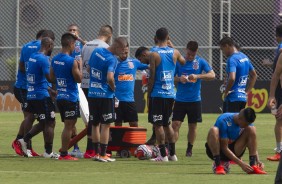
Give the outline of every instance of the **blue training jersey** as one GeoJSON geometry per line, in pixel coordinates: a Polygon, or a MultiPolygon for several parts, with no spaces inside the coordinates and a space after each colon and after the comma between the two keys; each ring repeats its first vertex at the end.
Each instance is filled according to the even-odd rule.
{"type": "Polygon", "coordinates": [[[74,58],[67,54],[61,53],[60,53],[53,58],[51,63],[54,73],[56,77],[56,87],[58,92],[57,96],[57,100],[65,100],[73,102],[75,102],[79,101],[78,90],[77,83],[74,78],[72,72],[72,70],[74,62],[74,58]]]}
{"type": "Polygon", "coordinates": [[[81,52],[82,52],[83,45],[80,41],[76,40],[75,44],[75,48],[71,55],[71,57],[75,58],[76,60],[76,58],[81,56],[81,52]]]}
{"type": "Polygon", "coordinates": [[[115,96],[121,101],[130,102],[134,102],[134,88],[135,84],[136,72],[138,70],[144,70],[148,68],[148,64],[142,64],[139,60],[131,58],[127,58],[126,60],[118,62],[117,67],[115,73],[115,79],[116,89],[115,96]]]}
{"type": "Polygon", "coordinates": [[[107,82],[107,76],[108,72],[112,72],[115,73],[115,70],[117,66],[117,58],[110,51],[105,48],[96,48],[92,53],[92,54],[89,60],[90,72],[90,83],[89,88],[88,97],[95,98],[113,98],[114,94],[114,92],[110,87],[107,82]]]}
{"type": "Polygon", "coordinates": [[[231,89],[231,93],[224,99],[232,102],[237,101],[242,101],[246,102],[247,98],[245,91],[247,83],[248,77],[250,71],[254,70],[254,68],[251,63],[249,59],[246,55],[241,52],[236,52],[231,55],[227,60],[226,72],[228,73],[227,81],[229,77],[229,73],[234,72],[236,73],[235,81],[231,89]]]}
{"type": "MultiPolygon", "coordinates": [[[[176,97],[175,101],[186,102],[194,102],[201,101],[201,79],[199,79],[195,82],[188,82],[184,84],[180,82],[178,82],[177,88],[176,97]]],[[[206,74],[212,70],[210,66],[207,61],[202,58],[198,56],[197,55],[193,61],[186,61],[185,65],[182,66],[178,61],[176,64],[175,75],[179,77],[182,75],[188,76],[191,74],[203,74],[203,70],[206,74]]]]}
{"type": "Polygon", "coordinates": [[[50,69],[50,65],[48,59],[49,58],[42,53],[36,52],[31,55],[28,62],[27,63],[27,69],[26,73],[28,85],[28,89],[27,98],[29,100],[40,100],[49,97],[48,88],[48,82],[45,76],[47,74],[49,74],[50,69]]]}
{"type": "MultiPolygon", "coordinates": [[[[222,139],[229,139],[229,143],[231,143],[238,139],[239,137],[242,133],[244,129],[245,128],[240,128],[238,124],[235,123],[234,119],[234,115],[239,114],[237,113],[224,113],[218,117],[214,125],[216,127],[219,129],[219,137],[222,139]]],[[[253,124],[248,125],[251,126],[253,126],[253,124]]]]}
{"type": "MultiPolygon", "coordinates": [[[[39,40],[36,40],[29,42],[22,47],[20,58],[20,62],[23,62],[25,65],[25,70],[27,70],[27,64],[29,59],[31,55],[31,54],[35,53],[39,51],[41,46],[41,41],[39,40]]],[[[27,84],[26,73],[24,73],[19,70],[18,69],[15,85],[15,87],[25,89],[27,89],[27,84]]]]}
{"type": "Polygon", "coordinates": [[[174,49],[167,46],[168,47],[161,47],[155,48],[154,52],[156,52],[160,55],[161,59],[161,60],[160,64],[156,67],[155,76],[155,82],[151,93],[151,97],[171,98],[175,98],[174,83],[174,78],[175,66],[176,66],[173,60],[173,57],[174,49]]]}

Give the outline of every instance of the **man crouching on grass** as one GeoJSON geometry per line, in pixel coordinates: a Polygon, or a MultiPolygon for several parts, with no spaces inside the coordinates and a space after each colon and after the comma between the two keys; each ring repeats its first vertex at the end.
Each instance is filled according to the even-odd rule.
{"type": "Polygon", "coordinates": [[[239,165],[242,169],[244,171],[249,174],[267,174],[263,169],[264,165],[259,160],[257,149],[256,129],[253,125],[254,120],[255,122],[256,116],[255,111],[251,108],[246,108],[237,113],[225,113],[219,116],[214,125],[209,131],[207,139],[206,148],[206,152],[209,158],[214,159],[213,170],[215,174],[226,174],[229,170],[229,161],[233,161],[239,165]],[[247,147],[249,151],[249,158],[250,164],[245,163],[240,159],[243,155],[246,149],[247,147]]]}

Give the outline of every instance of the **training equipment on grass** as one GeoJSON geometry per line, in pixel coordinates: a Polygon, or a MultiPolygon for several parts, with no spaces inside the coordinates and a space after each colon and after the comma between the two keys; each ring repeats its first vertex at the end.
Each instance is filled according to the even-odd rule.
{"type": "Polygon", "coordinates": [[[79,82],[78,84],[79,97],[80,103],[79,102],[80,110],[80,114],[82,119],[86,126],[88,125],[89,117],[89,111],[88,102],[86,97],[81,87],[81,85],[79,82]]]}
{"type": "Polygon", "coordinates": [[[122,127],[118,126],[116,127],[110,127],[110,136],[107,151],[117,151],[121,158],[127,158],[134,154],[134,152],[138,146],[144,144],[146,141],[146,133],[147,129],[146,128],[138,127],[122,127]]]}
{"type": "Polygon", "coordinates": [[[136,150],[135,151],[134,156],[138,158],[140,160],[145,160],[153,158],[155,158],[160,154],[159,149],[157,146],[151,145],[147,145],[143,144],[143,145],[138,146],[136,150]]]}

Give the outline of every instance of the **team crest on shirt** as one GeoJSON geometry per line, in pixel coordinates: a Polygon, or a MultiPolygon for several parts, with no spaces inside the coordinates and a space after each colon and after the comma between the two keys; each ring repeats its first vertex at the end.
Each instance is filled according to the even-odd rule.
{"type": "Polygon", "coordinates": [[[198,60],[195,59],[193,62],[192,68],[195,70],[198,70],[199,68],[199,64],[198,60]]]}
{"type": "Polygon", "coordinates": [[[232,126],[232,122],[227,122],[227,126],[230,126],[228,127],[232,126]]]}
{"type": "Polygon", "coordinates": [[[134,67],[133,62],[128,62],[128,67],[131,69],[135,68],[134,67]]]}

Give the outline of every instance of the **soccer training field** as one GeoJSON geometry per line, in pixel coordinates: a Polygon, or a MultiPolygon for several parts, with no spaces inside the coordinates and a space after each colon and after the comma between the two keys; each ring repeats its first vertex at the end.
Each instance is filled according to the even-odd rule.
{"type": "MultiPolygon", "coordinates": [[[[78,161],[63,161],[40,158],[27,158],[16,156],[10,144],[16,135],[23,116],[21,113],[9,113],[1,112],[0,131],[0,184],[7,184],[13,183],[22,184],[39,184],[57,184],[98,183],[102,184],[151,183],[164,183],[177,184],[181,183],[202,184],[221,184],[226,183],[231,184],[235,183],[246,184],[254,183],[259,184],[270,184],[274,182],[278,162],[270,162],[266,160],[266,156],[274,153],[275,141],[273,129],[275,121],[271,114],[257,114],[257,119],[255,123],[257,130],[259,151],[261,160],[265,163],[265,170],[269,173],[266,175],[247,175],[236,165],[231,165],[231,169],[230,173],[224,176],[218,176],[213,174],[211,169],[212,161],[206,156],[204,145],[208,131],[215,121],[218,115],[216,114],[203,114],[203,123],[198,125],[198,133],[196,142],[194,146],[192,158],[186,158],[185,155],[186,146],[187,122],[184,122],[181,128],[179,141],[176,144],[176,152],[179,160],[178,162],[158,163],[153,163],[147,160],[141,161],[133,157],[127,159],[117,158],[117,161],[112,163],[105,163],[95,162],[91,160],[81,159],[78,161]]],[[[61,143],[60,138],[63,125],[60,121],[60,117],[57,113],[57,120],[53,150],[57,153],[61,143]]],[[[33,147],[37,152],[42,153],[44,147],[42,133],[33,138],[33,147]]],[[[139,114],[139,125],[148,128],[147,137],[151,136],[151,126],[147,122],[147,114],[139,114]]],[[[85,151],[86,143],[86,138],[79,142],[80,150],[85,151]]],[[[78,131],[82,130],[84,126],[80,118],[77,124],[78,131]]],[[[248,152],[247,150],[242,160],[248,161],[248,152]]]]}

